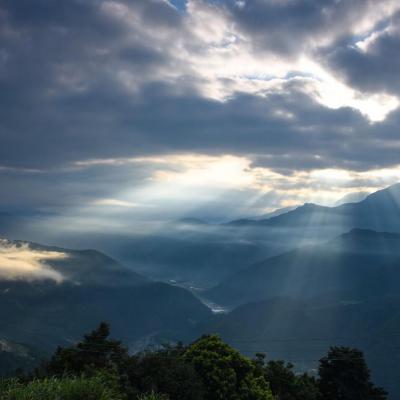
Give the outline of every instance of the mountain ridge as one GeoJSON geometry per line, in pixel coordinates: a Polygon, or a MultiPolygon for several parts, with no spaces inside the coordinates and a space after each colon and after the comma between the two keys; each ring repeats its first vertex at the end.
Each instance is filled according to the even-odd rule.
{"type": "Polygon", "coordinates": [[[249,221],[247,220],[231,221],[228,225],[268,227],[276,226],[283,227],[291,226],[324,225],[322,224],[343,225],[345,231],[355,228],[360,228],[371,229],[381,231],[387,230],[389,231],[400,232],[400,183],[398,183],[372,193],[359,202],[347,203],[332,207],[319,205],[312,203],[306,203],[286,213],[266,219],[249,221]]]}
{"type": "MultiPolygon", "coordinates": [[[[50,253],[63,251],[68,253],[70,257],[59,259],[45,259],[46,265],[63,274],[64,279],[58,281],[46,275],[42,277],[21,276],[10,278],[0,274],[0,339],[9,341],[23,343],[34,349],[38,348],[45,352],[52,351],[55,347],[75,341],[85,332],[102,321],[111,322],[117,335],[123,338],[136,351],[149,335],[160,343],[187,339],[195,336],[197,325],[211,316],[211,311],[188,290],[161,282],[156,282],[146,279],[104,254],[95,250],[73,250],[22,241],[8,241],[9,247],[4,248],[4,241],[0,254],[0,270],[8,266],[3,263],[15,261],[20,256],[24,267],[28,261],[32,260],[32,268],[38,268],[38,259],[50,253]],[[12,252],[8,259],[5,255],[8,250],[12,252]],[[23,250],[22,256],[17,252],[23,250]]],[[[0,370],[5,371],[12,357],[11,353],[0,359],[0,370]]]]}
{"type": "Polygon", "coordinates": [[[353,290],[356,296],[366,296],[368,292],[367,287],[376,289],[374,295],[384,295],[384,288],[393,294],[396,290],[396,282],[400,285],[400,271],[397,267],[400,262],[400,235],[389,233],[372,232],[369,230],[355,229],[322,244],[305,246],[290,251],[255,263],[240,271],[205,293],[205,297],[209,297],[214,302],[232,306],[252,301],[258,301],[277,296],[310,297],[326,291],[353,290]],[[363,268],[361,273],[359,268],[363,268]]]}

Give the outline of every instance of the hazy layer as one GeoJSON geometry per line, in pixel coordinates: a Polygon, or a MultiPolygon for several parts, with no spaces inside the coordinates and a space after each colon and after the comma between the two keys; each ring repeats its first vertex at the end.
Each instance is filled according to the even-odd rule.
{"type": "Polygon", "coordinates": [[[69,256],[65,253],[54,251],[44,251],[30,248],[28,244],[19,244],[17,245],[9,241],[0,238],[0,279],[15,280],[19,279],[31,281],[49,279],[60,282],[64,279],[61,273],[51,268],[47,263],[47,261],[64,259],[69,256]]]}

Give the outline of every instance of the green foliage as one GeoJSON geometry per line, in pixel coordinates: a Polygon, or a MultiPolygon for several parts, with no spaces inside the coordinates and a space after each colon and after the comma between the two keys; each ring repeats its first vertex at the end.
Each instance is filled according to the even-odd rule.
{"type": "Polygon", "coordinates": [[[319,392],[316,380],[306,374],[300,375],[296,375],[293,370],[293,364],[289,363],[285,364],[285,361],[269,361],[264,367],[264,374],[265,378],[269,383],[273,394],[280,400],[315,400],[319,399],[319,392]]]}
{"type": "Polygon", "coordinates": [[[154,352],[150,352],[131,357],[131,361],[127,372],[130,384],[135,391],[145,393],[153,391],[159,393],[167,393],[172,400],[202,400],[204,391],[201,380],[193,366],[184,359],[183,355],[185,348],[181,346],[171,348],[171,347],[154,352]]]}
{"type": "MultiPolygon", "coordinates": [[[[15,387],[20,384],[20,383],[19,379],[15,378],[11,378],[5,379],[6,378],[1,378],[0,381],[0,395],[1,395],[7,392],[11,388],[15,387]]],[[[1,396],[0,398],[1,400],[1,396]]]]}
{"type": "Polygon", "coordinates": [[[297,375],[292,364],[281,361],[265,361],[265,355],[257,354],[255,360],[250,360],[225,343],[218,336],[204,336],[190,345],[168,346],[158,351],[146,352],[130,356],[119,341],[109,339],[109,326],[103,322],[98,328],[84,337],[83,341],[74,346],[65,349],[59,348],[49,362],[36,372],[35,379],[31,377],[22,377],[0,381],[0,400],[218,400],[386,400],[386,394],[384,390],[375,387],[371,381],[370,374],[362,353],[358,350],[342,347],[333,347],[325,358],[320,360],[319,379],[306,374],[297,375]]]}
{"type": "Polygon", "coordinates": [[[110,331],[108,324],[102,322],[97,329],[84,336],[83,341],[72,347],[68,348],[58,348],[49,362],[45,367],[45,373],[48,375],[79,374],[84,373],[89,374],[94,371],[103,370],[118,370],[124,367],[129,358],[128,353],[126,348],[122,346],[120,341],[109,339],[110,331]]]}
{"type": "Polygon", "coordinates": [[[0,387],[0,399],[3,400],[122,400],[123,398],[119,393],[111,388],[105,381],[101,375],[89,378],[81,377],[47,378],[40,380],[34,380],[26,384],[24,384],[15,379],[4,382],[0,387]]]}
{"type": "Polygon", "coordinates": [[[319,385],[322,396],[324,400],[385,400],[387,394],[383,389],[375,387],[370,379],[370,372],[365,361],[363,353],[360,350],[343,347],[332,347],[327,356],[320,360],[319,375],[320,376],[319,385]]]}
{"type": "Polygon", "coordinates": [[[296,399],[301,400],[320,400],[321,396],[317,380],[313,377],[306,374],[301,375],[297,377],[297,388],[296,399]]]}
{"type": "Polygon", "coordinates": [[[273,398],[269,387],[262,374],[258,373],[258,369],[255,363],[224,343],[221,339],[216,336],[204,336],[189,347],[185,353],[186,360],[193,364],[195,369],[201,378],[203,382],[205,390],[205,398],[208,400],[270,400],[273,398]]]}
{"type": "Polygon", "coordinates": [[[58,348],[48,363],[36,371],[36,377],[41,378],[51,376],[55,376],[62,377],[66,375],[73,376],[80,376],[83,374],[88,377],[97,375],[100,371],[104,379],[117,390],[129,393],[129,386],[127,382],[126,371],[129,360],[129,355],[127,349],[122,345],[120,341],[109,339],[110,329],[107,323],[102,322],[99,327],[90,333],[85,335],[83,340],[76,345],[69,348],[58,348]]]}

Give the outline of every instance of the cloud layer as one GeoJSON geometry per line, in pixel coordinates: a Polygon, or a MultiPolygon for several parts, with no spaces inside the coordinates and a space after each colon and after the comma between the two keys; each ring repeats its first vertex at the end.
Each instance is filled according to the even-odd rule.
{"type": "Polygon", "coordinates": [[[46,262],[68,258],[66,254],[54,251],[44,251],[33,249],[26,243],[16,244],[0,238],[0,280],[25,280],[29,281],[42,280],[52,280],[58,283],[62,282],[63,278],[62,274],[50,267],[46,262]]]}
{"type": "Polygon", "coordinates": [[[198,0],[181,1],[153,0],[66,0],[61,3],[50,0],[0,0],[0,183],[5,192],[0,207],[40,208],[64,213],[88,207],[117,208],[150,214],[162,204],[176,208],[228,207],[220,198],[232,192],[230,209],[240,210],[244,197],[264,199],[266,209],[306,200],[323,186],[326,175],[336,174],[337,199],[353,191],[370,190],[398,180],[400,142],[398,136],[399,118],[398,57],[399,37],[398,23],[400,4],[394,0],[371,1],[303,0],[275,1],[254,0],[250,1],[198,0]],[[186,193],[182,178],[202,183],[203,202],[186,193]],[[172,201],[173,194],[160,183],[167,178],[179,201],[172,201]],[[286,189],[308,185],[302,192],[286,189]],[[198,166],[201,159],[212,167],[198,166]],[[225,179],[218,179],[225,173],[232,174],[225,179]],[[230,156],[235,162],[226,167],[230,156]]]}

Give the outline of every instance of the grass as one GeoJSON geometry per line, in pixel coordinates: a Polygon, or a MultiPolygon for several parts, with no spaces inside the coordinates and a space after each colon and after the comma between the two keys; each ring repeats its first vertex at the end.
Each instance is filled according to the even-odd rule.
{"type": "Polygon", "coordinates": [[[108,388],[101,376],[97,376],[90,378],[81,377],[59,378],[48,378],[41,380],[37,380],[24,384],[15,379],[4,380],[0,382],[0,399],[3,400],[122,400],[122,397],[112,389],[108,388]]]}

